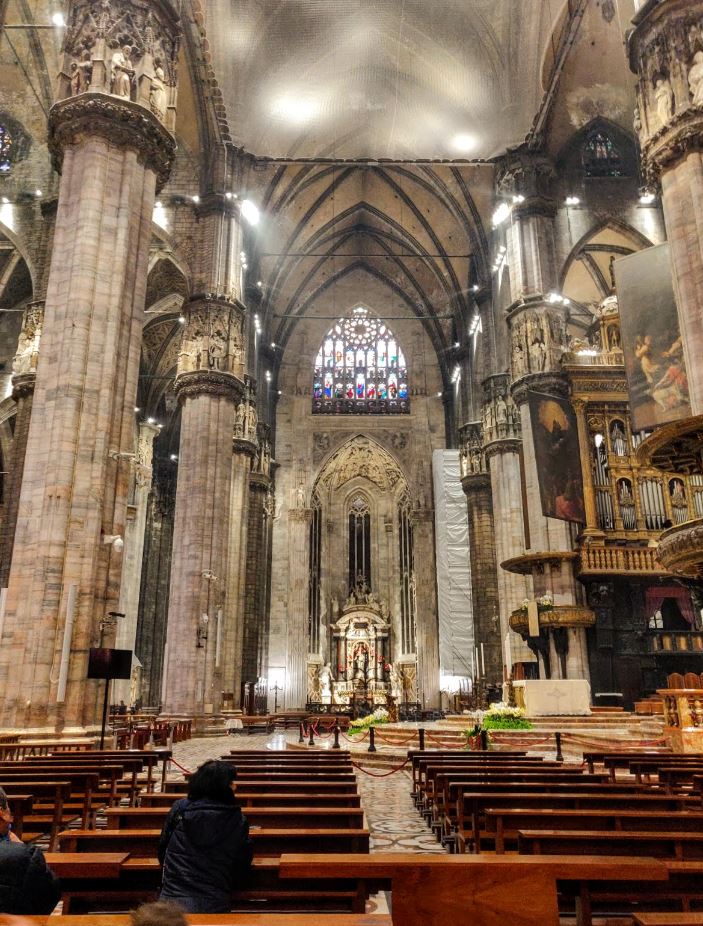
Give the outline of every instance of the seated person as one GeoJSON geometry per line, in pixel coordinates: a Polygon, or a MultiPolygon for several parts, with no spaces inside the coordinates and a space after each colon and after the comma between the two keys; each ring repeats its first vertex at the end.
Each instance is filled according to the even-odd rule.
{"type": "Polygon", "coordinates": [[[230,911],[232,892],[241,888],[250,868],[253,854],[248,823],[235,799],[236,769],[228,763],[214,760],[203,764],[189,780],[188,798],[177,801],[169,812],[162,831],[158,852],[163,871],[160,900],[173,902],[189,913],[226,913],[230,911]]]}
{"type": "Polygon", "coordinates": [[[50,914],[60,899],[60,892],[57,879],[47,866],[43,853],[38,847],[24,845],[11,830],[12,817],[5,792],[0,787],[0,913],[29,916],[50,914]]]}

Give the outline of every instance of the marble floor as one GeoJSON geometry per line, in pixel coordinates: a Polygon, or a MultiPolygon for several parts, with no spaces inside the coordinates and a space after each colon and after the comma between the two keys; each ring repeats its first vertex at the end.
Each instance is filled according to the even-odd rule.
{"type": "MultiPolygon", "coordinates": [[[[356,769],[359,787],[371,837],[371,852],[445,853],[417,812],[410,797],[411,776],[405,769],[388,775],[387,770],[369,768],[366,772],[356,769]]],[[[240,735],[193,739],[174,746],[174,758],[184,769],[193,770],[207,759],[218,758],[232,750],[243,749],[285,749],[287,736],[291,742],[297,742],[298,733],[290,731],[286,734],[278,733],[270,735],[240,735]]],[[[172,777],[181,777],[178,769],[172,766],[172,777]]]]}

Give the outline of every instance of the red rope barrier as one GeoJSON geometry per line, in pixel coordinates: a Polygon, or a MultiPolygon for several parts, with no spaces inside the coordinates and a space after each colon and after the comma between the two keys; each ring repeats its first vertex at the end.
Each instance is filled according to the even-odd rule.
{"type": "Polygon", "coordinates": [[[178,763],[176,759],[172,757],[171,757],[170,761],[175,765],[176,765],[179,770],[185,774],[189,775],[193,773],[192,772],[178,763]]]}
{"type": "Polygon", "coordinates": [[[415,740],[419,738],[414,734],[407,739],[400,742],[394,740],[390,740],[382,736],[378,731],[378,729],[376,729],[375,735],[377,739],[388,744],[402,747],[415,740]]]}
{"type": "Polygon", "coordinates": [[[363,735],[350,737],[340,731],[341,735],[349,742],[363,742],[367,737],[368,739],[369,733],[367,729],[363,735]]]}
{"type": "Polygon", "coordinates": [[[380,774],[375,774],[366,770],[358,764],[354,762],[350,763],[354,766],[365,774],[371,777],[380,778],[387,777],[400,771],[410,762],[410,758],[408,758],[399,766],[387,772],[380,774]]]}

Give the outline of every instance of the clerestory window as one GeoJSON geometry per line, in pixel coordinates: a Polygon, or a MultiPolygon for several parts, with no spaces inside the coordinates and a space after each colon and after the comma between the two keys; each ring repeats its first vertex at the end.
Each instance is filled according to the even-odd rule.
{"type": "Polygon", "coordinates": [[[359,307],[348,317],[340,319],[327,334],[316,357],[313,390],[313,412],[333,414],[380,414],[409,412],[409,398],[407,368],[405,358],[396,338],[386,324],[371,315],[365,308],[359,307]]]}

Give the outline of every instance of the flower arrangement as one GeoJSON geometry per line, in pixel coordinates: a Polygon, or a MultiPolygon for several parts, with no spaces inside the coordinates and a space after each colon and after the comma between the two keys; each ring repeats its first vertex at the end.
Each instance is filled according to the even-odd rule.
{"type": "Polygon", "coordinates": [[[532,724],[525,716],[524,709],[501,702],[491,705],[485,713],[482,720],[482,727],[486,730],[528,730],[532,729],[532,724]]]}
{"type": "MultiPolygon", "coordinates": [[[[553,610],[554,606],[554,600],[551,594],[547,593],[537,599],[538,612],[541,612],[553,610]]],[[[530,599],[524,599],[521,606],[518,610],[527,613],[528,607],[530,603],[530,599]]]]}
{"type": "Polygon", "coordinates": [[[390,723],[390,716],[388,711],[384,708],[377,708],[374,712],[363,718],[358,718],[351,721],[349,728],[349,733],[352,734],[363,732],[374,726],[390,723]]]}

